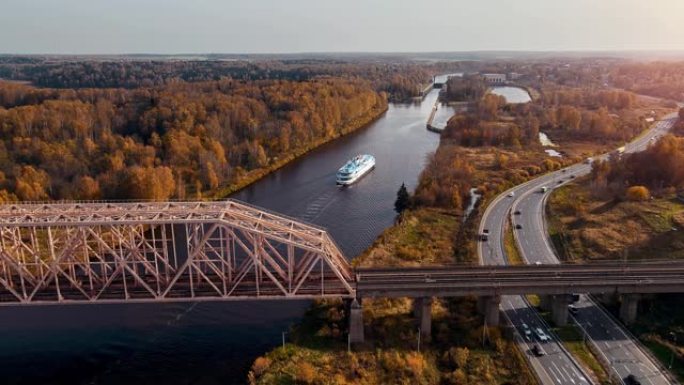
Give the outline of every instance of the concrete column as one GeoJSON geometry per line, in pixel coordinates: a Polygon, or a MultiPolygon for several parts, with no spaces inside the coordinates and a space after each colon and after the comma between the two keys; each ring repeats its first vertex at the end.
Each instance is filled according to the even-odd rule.
{"type": "Polygon", "coordinates": [[[551,311],[552,309],[552,300],[550,295],[538,295],[539,301],[539,307],[541,311],[551,311]]]}
{"type": "Polygon", "coordinates": [[[418,321],[418,325],[420,329],[421,337],[423,340],[428,341],[431,337],[431,325],[432,319],[431,315],[432,305],[432,298],[428,297],[422,298],[415,298],[413,304],[413,312],[414,316],[418,321]]]}
{"type": "Polygon", "coordinates": [[[568,317],[568,305],[570,301],[569,297],[565,295],[555,295],[550,297],[551,305],[551,309],[553,321],[556,326],[563,326],[567,325],[568,317]]]}
{"type": "Polygon", "coordinates": [[[351,343],[364,343],[364,327],[362,306],[357,299],[354,299],[351,304],[350,308],[349,319],[349,337],[351,343]]]}
{"type": "Polygon", "coordinates": [[[478,298],[478,309],[485,319],[485,324],[488,326],[499,326],[500,310],[500,306],[501,296],[483,296],[478,298]]]}
{"type": "Polygon", "coordinates": [[[624,294],[621,299],[621,303],[619,311],[620,319],[626,324],[631,324],[636,320],[638,307],[639,295],[637,294],[624,294]]]}

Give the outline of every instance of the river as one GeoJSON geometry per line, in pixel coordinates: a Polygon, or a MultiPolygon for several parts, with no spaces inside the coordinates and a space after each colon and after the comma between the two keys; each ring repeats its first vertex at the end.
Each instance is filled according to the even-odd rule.
{"type": "MultiPolygon", "coordinates": [[[[196,384],[245,384],[247,371],[254,358],[280,343],[282,331],[300,318],[307,306],[307,302],[255,302],[234,303],[99,305],[83,305],[13,308],[0,308],[0,374],[3,384],[123,384],[132,385],[157,383],[167,385],[196,384]]],[[[440,136],[425,130],[425,123],[437,97],[435,89],[419,104],[392,104],[383,116],[366,128],[328,144],[295,161],[236,194],[235,198],[327,227],[348,258],[357,255],[372,244],[375,238],[395,220],[393,205],[398,188],[403,182],[412,190],[425,163],[426,154],[436,149],[440,136]],[[335,186],[335,172],[345,161],[358,153],[370,153],[376,157],[376,169],[348,189],[335,186]]]]}

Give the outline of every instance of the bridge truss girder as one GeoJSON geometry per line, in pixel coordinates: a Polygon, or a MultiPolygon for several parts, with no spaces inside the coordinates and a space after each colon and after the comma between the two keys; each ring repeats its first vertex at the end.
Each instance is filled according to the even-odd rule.
{"type": "Polygon", "coordinates": [[[229,200],[217,202],[70,203],[0,205],[0,305],[31,304],[244,300],[261,299],[297,299],[331,297],[355,297],[351,267],[325,230],[235,201],[229,200]]]}

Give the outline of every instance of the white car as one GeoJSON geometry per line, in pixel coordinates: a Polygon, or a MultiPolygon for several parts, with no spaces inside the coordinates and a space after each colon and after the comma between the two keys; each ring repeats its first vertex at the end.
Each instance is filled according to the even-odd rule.
{"type": "Polygon", "coordinates": [[[508,197],[514,197],[515,195],[515,194],[512,190],[508,195],[508,197]]]}
{"type": "Polygon", "coordinates": [[[537,328],[536,327],[535,332],[538,338],[541,342],[545,342],[549,341],[549,337],[541,328],[537,328]]]}
{"type": "Polygon", "coordinates": [[[524,337],[529,341],[530,341],[532,337],[532,333],[527,324],[525,323],[524,323],[521,325],[524,333],[524,337]]]}

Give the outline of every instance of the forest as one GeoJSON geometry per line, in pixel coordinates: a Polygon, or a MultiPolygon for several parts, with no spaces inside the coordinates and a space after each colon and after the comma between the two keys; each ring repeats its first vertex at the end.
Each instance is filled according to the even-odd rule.
{"type": "Polygon", "coordinates": [[[422,90],[429,84],[433,75],[472,67],[473,63],[463,62],[425,64],[379,60],[353,61],[315,59],[303,60],[180,60],[120,60],[116,61],[94,60],[51,60],[44,58],[0,57],[0,78],[30,82],[35,86],[55,88],[122,88],[157,87],[182,80],[188,82],[218,81],[224,78],[247,81],[271,80],[308,81],[325,75],[356,80],[361,79],[368,81],[377,92],[386,92],[390,101],[404,102],[420,95],[422,90]]]}
{"type": "Polygon", "coordinates": [[[386,95],[375,92],[368,80],[326,77],[304,81],[268,80],[247,81],[227,79],[190,83],[178,79],[161,86],[128,89],[117,88],[47,89],[0,81],[0,200],[91,199],[158,199],[200,197],[223,186],[239,183],[251,173],[272,167],[285,159],[366,124],[387,109],[386,95]]]}
{"type": "Polygon", "coordinates": [[[576,140],[610,141],[626,140],[646,128],[646,122],[642,119],[635,119],[631,116],[622,116],[636,105],[636,96],[630,92],[618,91],[581,89],[555,86],[544,89],[538,102],[518,105],[507,105],[502,97],[491,94],[487,94],[473,102],[469,113],[457,115],[449,120],[443,137],[453,140],[460,145],[468,147],[489,146],[517,146],[537,143],[540,130],[557,138],[576,140]]]}
{"type": "Polygon", "coordinates": [[[615,87],[631,90],[637,93],[660,97],[675,100],[684,100],[684,62],[671,62],[627,63],[613,67],[610,76],[611,81],[615,87]]]}

